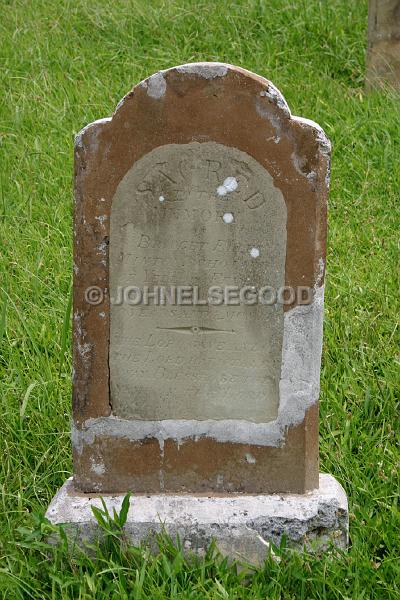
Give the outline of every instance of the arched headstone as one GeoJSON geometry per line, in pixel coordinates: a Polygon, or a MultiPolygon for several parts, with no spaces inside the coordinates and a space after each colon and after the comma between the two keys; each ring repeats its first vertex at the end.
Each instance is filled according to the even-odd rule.
{"type": "MultiPolygon", "coordinates": [[[[345,546],[347,533],[346,496],[331,476],[319,477],[318,444],[318,410],[330,145],[322,129],[313,122],[292,116],[282,95],[269,81],[245,70],[221,63],[200,63],[175,67],[155,74],[133,88],[118,105],[112,117],[90,124],[77,135],[75,177],[73,450],[75,475],[67,493],[118,494],[129,491],[139,494],[133,518],[138,525],[158,508],[171,521],[170,532],[179,531],[197,550],[196,533],[180,521],[178,494],[185,494],[185,510],[212,535],[212,530],[224,531],[218,542],[231,545],[231,511],[248,501],[251,517],[240,512],[238,550],[248,543],[249,519],[254,523],[251,543],[258,558],[265,550],[256,539],[269,522],[274,542],[284,533],[301,542],[318,520],[323,541],[334,531],[340,531],[335,542],[345,546]],[[301,524],[303,534],[276,530],[282,508],[301,524]],[[280,506],[276,494],[287,494],[287,502],[280,506]],[[329,523],[321,516],[329,504],[329,523]]],[[[67,494],[62,490],[49,509],[50,518],[62,520],[59,509],[67,494]]],[[[87,497],[76,504],[87,510],[87,497]]]]}

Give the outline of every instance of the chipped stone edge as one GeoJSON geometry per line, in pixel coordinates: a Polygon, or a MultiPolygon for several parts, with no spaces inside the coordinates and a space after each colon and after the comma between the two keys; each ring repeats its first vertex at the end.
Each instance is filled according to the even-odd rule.
{"type": "MultiPolygon", "coordinates": [[[[228,63],[214,62],[195,62],[174,66],[154,73],[134,86],[117,104],[112,117],[99,119],[85,126],[75,137],[75,149],[84,148],[83,137],[87,131],[99,125],[109,124],[125,102],[134,92],[136,88],[144,87],[151,98],[158,100],[165,96],[167,86],[165,75],[169,72],[176,71],[183,74],[193,75],[207,79],[213,79],[226,76],[229,71],[238,72],[246,76],[255,78],[266,88],[260,92],[261,97],[266,97],[278,107],[287,119],[304,127],[308,127],[314,130],[317,142],[320,148],[321,154],[329,160],[331,153],[331,142],[320,125],[309,119],[293,115],[283,94],[271,81],[249,70],[228,63]]],[[[330,178],[330,169],[328,163],[328,169],[326,180],[328,187],[330,178]]],[[[94,143],[96,144],[96,131],[94,131],[95,137],[94,143]]]]}
{"type": "Polygon", "coordinates": [[[203,78],[209,79],[213,79],[219,77],[223,77],[227,74],[229,69],[234,66],[226,63],[214,62],[198,62],[196,63],[188,63],[180,65],[174,67],[178,72],[188,74],[193,74],[203,78]]]}
{"type": "Polygon", "coordinates": [[[85,145],[83,141],[84,137],[88,131],[93,130],[92,132],[96,137],[98,132],[96,130],[98,126],[105,125],[112,121],[112,117],[106,117],[94,121],[88,124],[84,127],[76,134],[75,139],[75,149],[85,149],[85,145]]]}
{"type": "MultiPolygon", "coordinates": [[[[231,559],[243,559],[259,565],[265,559],[271,543],[278,545],[285,534],[289,546],[301,549],[305,546],[310,550],[321,551],[329,550],[331,543],[339,548],[346,549],[348,542],[348,506],[346,494],[339,482],[330,474],[320,474],[319,489],[303,494],[263,494],[259,495],[233,494],[222,496],[173,495],[165,494],[132,496],[124,532],[126,540],[135,545],[154,540],[154,533],[165,531],[174,539],[179,534],[184,549],[202,555],[211,541],[215,540],[220,551],[231,559]]],[[[67,534],[74,539],[79,546],[94,542],[101,532],[92,511],[92,506],[102,507],[99,494],[86,494],[76,491],[70,477],[54,497],[45,515],[54,524],[64,524],[67,534]]],[[[103,499],[110,513],[120,510],[124,495],[105,495],[103,499]]]]}
{"type": "Polygon", "coordinates": [[[295,116],[290,117],[295,121],[301,125],[312,128],[316,131],[316,138],[320,146],[322,154],[329,158],[331,153],[331,143],[324,130],[319,124],[312,120],[303,117],[295,116]]]}
{"type": "Polygon", "coordinates": [[[325,181],[325,185],[328,193],[329,190],[331,170],[330,163],[332,147],[329,139],[322,127],[314,121],[303,117],[295,116],[291,116],[292,121],[299,124],[301,126],[311,128],[315,131],[315,137],[319,147],[321,155],[326,159],[327,163],[325,181]]]}
{"type": "Polygon", "coordinates": [[[87,419],[80,429],[72,425],[72,438],[74,449],[81,455],[84,446],[93,444],[97,437],[125,438],[131,441],[140,441],[147,438],[156,438],[162,449],[166,440],[173,439],[180,445],[187,439],[211,438],[221,443],[225,442],[280,447],[284,442],[287,428],[296,426],[303,421],[307,410],[318,401],[319,394],[320,363],[322,348],[323,302],[324,287],[316,288],[313,302],[308,305],[298,306],[284,314],[284,325],[281,374],[279,389],[279,406],[277,419],[266,423],[258,423],[242,420],[169,420],[151,421],[122,419],[114,416],[87,419]]]}

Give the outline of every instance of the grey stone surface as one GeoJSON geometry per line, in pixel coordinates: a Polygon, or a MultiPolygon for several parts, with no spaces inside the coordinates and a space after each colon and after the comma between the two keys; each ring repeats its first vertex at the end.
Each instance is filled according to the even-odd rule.
{"type": "Polygon", "coordinates": [[[112,300],[110,318],[110,374],[112,415],[126,419],[151,420],[187,419],[201,420],[240,419],[263,423],[276,419],[278,414],[284,320],[283,303],[245,305],[237,293],[231,305],[228,301],[210,307],[207,303],[209,289],[229,286],[248,290],[259,290],[267,286],[276,294],[285,284],[286,237],[287,209],[281,191],[275,187],[271,174],[247,153],[213,142],[170,144],[157,148],[136,162],[121,181],[112,202],[110,232],[110,292],[112,300]],[[151,298],[148,304],[136,294],[133,303],[122,301],[121,292],[133,286],[140,290],[164,287],[168,294],[176,285],[197,289],[198,299],[188,298],[183,305],[173,292],[173,303],[157,304],[151,298]]]}
{"type": "MultiPolygon", "coordinates": [[[[214,538],[221,553],[229,558],[259,564],[265,559],[271,541],[278,546],[284,534],[289,545],[301,550],[305,546],[310,550],[318,552],[329,549],[331,543],[340,548],[346,548],[348,541],[348,510],[346,494],[335,478],[328,474],[320,474],[320,488],[303,495],[286,494],[264,495],[197,496],[187,495],[168,495],[132,496],[127,522],[125,526],[125,537],[135,546],[146,540],[155,549],[154,535],[163,530],[173,537],[179,535],[185,549],[202,556],[210,542],[214,538]]],[[[75,491],[72,478],[69,478],[53,499],[46,513],[47,518],[54,524],[64,524],[69,537],[81,546],[94,541],[101,534],[90,506],[101,507],[100,497],[75,491]]],[[[120,509],[124,495],[103,495],[104,500],[110,512],[120,509]]]]}
{"type": "Polygon", "coordinates": [[[377,88],[388,84],[396,88],[400,88],[400,0],[369,0],[368,41],[366,79],[367,88],[377,88]]]}

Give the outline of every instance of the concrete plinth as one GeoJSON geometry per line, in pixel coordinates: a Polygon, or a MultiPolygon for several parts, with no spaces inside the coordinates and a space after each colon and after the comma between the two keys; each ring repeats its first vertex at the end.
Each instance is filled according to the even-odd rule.
{"type": "MultiPolygon", "coordinates": [[[[334,477],[328,474],[320,474],[320,488],[303,495],[294,494],[209,496],[179,495],[142,495],[132,496],[125,531],[126,539],[135,546],[146,540],[154,547],[154,535],[164,530],[174,539],[178,534],[185,549],[200,555],[204,553],[211,540],[215,539],[217,546],[223,555],[255,564],[260,564],[267,554],[270,542],[278,545],[285,534],[288,545],[301,549],[305,546],[310,550],[319,552],[329,549],[331,542],[338,547],[346,548],[348,540],[348,510],[346,494],[334,477]]],[[[47,518],[54,524],[64,524],[69,537],[81,546],[90,543],[102,535],[90,506],[102,507],[99,496],[77,492],[70,477],[55,495],[46,513],[47,518]]],[[[112,513],[114,508],[119,511],[124,495],[102,495],[108,509],[112,513]]]]}

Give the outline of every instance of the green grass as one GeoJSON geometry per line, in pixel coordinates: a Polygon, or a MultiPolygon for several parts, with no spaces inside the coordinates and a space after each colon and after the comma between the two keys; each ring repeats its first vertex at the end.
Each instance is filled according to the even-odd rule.
{"type": "Polygon", "coordinates": [[[0,593],[3,598],[269,598],[273,599],[400,598],[398,480],[400,462],[396,437],[399,427],[398,378],[398,281],[396,277],[398,258],[400,147],[400,97],[393,92],[364,94],[363,86],[367,15],[367,0],[153,0],[75,1],[69,0],[0,1],[1,70],[0,129],[0,391],[0,593]],[[138,81],[160,68],[196,60],[217,60],[235,63],[268,77],[283,91],[294,113],[319,121],[333,142],[333,154],[328,251],[328,270],[321,399],[321,469],[332,473],[341,481],[349,495],[351,546],[348,554],[320,559],[283,553],[281,561],[268,560],[264,568],[245,578],[212,554],[199,563],[188,563],[168,543],[156,558],[132,548],[97,548],[97,559],[71,556],[65,542],[51,553],[43,543],[47,527],[40,518],[55,491],[71,473],[70,422],[71,369],[70,334],[72,159],[73,136],[85,123],[111,114],[119,99],[138,81]]]}

